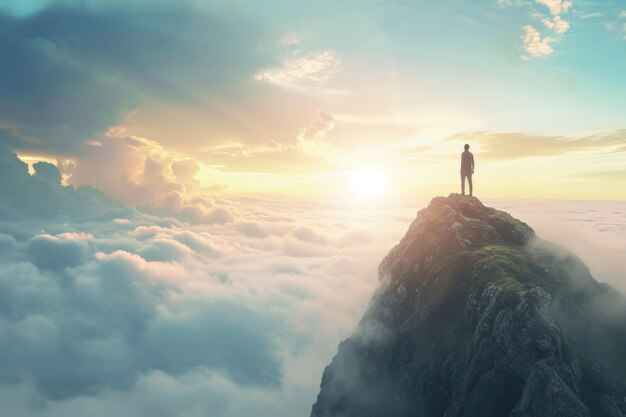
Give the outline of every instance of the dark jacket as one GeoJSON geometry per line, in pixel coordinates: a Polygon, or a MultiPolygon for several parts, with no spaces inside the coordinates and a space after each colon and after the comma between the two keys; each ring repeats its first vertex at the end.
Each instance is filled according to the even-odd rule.
{"type": "Polygon", "coordinates": [[[464,151],[461,155],[461,168],[460,173],[463,174],[472,174],[474,170],[474,161],[473,154],[469,151],[464,151]]]}

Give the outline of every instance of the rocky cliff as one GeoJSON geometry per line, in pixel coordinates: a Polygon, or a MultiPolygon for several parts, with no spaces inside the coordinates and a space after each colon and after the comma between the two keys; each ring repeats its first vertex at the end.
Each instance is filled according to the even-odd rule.
{"type": "Polygon", "coordinates": [[[617,291],[594,280],[586,266],[567,250],[537,239],[531,227],[503,212],[486,207],[476,198],[457,195],[434,198],[426,209],[419,211],[404,237],[383,260],[379,268],[380,284],[353,336],[340,344],[337,354],[324,372],[319,395],[311,413],[312,417],[414,417],[586,416],[611,417],[626,416],[626,301],[617,291]]]}

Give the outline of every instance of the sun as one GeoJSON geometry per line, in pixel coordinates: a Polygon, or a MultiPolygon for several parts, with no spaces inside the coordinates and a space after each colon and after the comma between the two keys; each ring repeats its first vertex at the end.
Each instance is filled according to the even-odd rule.
{"type": "Polygon", "coordinates": [[[379,196],[383,193],[385,186],[385,174],[382,169],[373,167],[363,167],[351,172],[351,186],[354,193],[357,197],[368,200],[379,196]]]}

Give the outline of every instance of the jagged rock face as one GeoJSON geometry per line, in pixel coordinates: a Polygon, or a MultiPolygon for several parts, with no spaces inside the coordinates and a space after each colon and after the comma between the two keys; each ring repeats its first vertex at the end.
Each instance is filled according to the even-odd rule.
{"type": "Polygon", "coordinates": [[[606,285],[597,283],[583,264],[573,255],[562,248],[538,240],[530,227],[501,211],[486,207],[476,198],[457,195],[434,198],[427,208],[420,211],[402,240],[384,259],[379,268],[380,284],[353,336],[340,344],[337,355],[324,371],[320,393],[311,413],[311,417],[357,417],[442,416],[446,417],[557,416],[626,416],[626,303],[621,295],[606,285]]]}

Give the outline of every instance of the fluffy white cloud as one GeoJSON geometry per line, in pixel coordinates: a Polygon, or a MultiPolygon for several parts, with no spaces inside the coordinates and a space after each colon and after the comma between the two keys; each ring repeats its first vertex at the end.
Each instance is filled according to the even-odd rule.
{"type": "MultiPolygon", "coordinates": [[[[165,204],[168,197],[185,194],[193,184],[193,178],[199,167],[188,159],[177,160],[166,153],[157,143],[144,138],[126,136],[123,131],[113,130],[87,146],[83,154],[74,161],[65,161],[62,165],[64,174],[68,176],[68,183],[75,185],[89,184],[105,191],[110,195],[129,204],[141,206],[165,204]]],[[[176,205],[176,201],[168,201],[169,204],[176,205]]]]}
{"type": "Polygon", "coordinates": [[[189,221],[212,223],[226,223],[234,220],[234,215],[211,199],[199,196],[206,194],[195,177],[200,169],[200,164],[191,158],[172,155],[155,142],[141,137],[127,136],[122,130],[114,129],[86,146],[84,152],[73,160],[59,162],[69,185],[80,186],[89,185],[105,191],[109,195],[127,204],[144,209],[149,209],[160,215],[169,214],[179,216],[189,221]]]}
{"type": "Polygon", "coordinates": [[[556,34],[562,34],[568,31],[570,26],[569,22],[565,21],[559,16],[554,16],[552,19],[548,18],[543,18],[542,21],[548,28],[553,30],[556,34]]]}
{"type": "MultiPolygon", "coordinates": [[[[540,31],[532,25],[527,24],[521,28],[524,30],[523,43],[524,48],[530,57],[537,58],[549,55],[554,52],[553,44],[558,42],[562,39],[562,35],[568,31],[570,27],[570,23],[562,18],[560,15],[567,12],[573,4],[571,1],[555,0],[536,0],[536,2],[548,8],[553,17],[548,17],[540,13],[536,12],[531,13],[531,17],[542,22],[546,27],[554,33],[555,37],[547,36],[542,35],[540,31]]],[[[528,55],[522,55],[521,58],[525,60],[530,59],[528,55]]]]}
{"type": "Polygon", "coordinates": [[[536,2],[543,5],[547,7],[552,15],[558,15],[562,13],[566,13],[573,4],[573,1],[555,0],[536,0],[536,2]]]}
{"type": "Polygon", "coordinates": [[[554,42],[554,39],[550,37],[542,37],[538,30],[530,25],[525,25],[523,28],[525,32],[523,39],[524,46],[526,50],[531,56],[535,57],[539,57],[549,55],[553,53],[554,51],[550,44],[554,42]]]}
{"type": "Polygon", "coordinates": [[[262,71],[255,75],[256,80],[270,83],[286,87],[297,85],[300,83],[311,83],[315,85],[322,85],[327,83],[336,73],[340,69],[341,61],[336,52],[332,50],[323,50],[325,51],[312,52],[298,58],[290,58],[283,61],[281,67],[262,71]]]}
{"type": "MultiPolygon", "coordinates": [[[[229,226],[137,225],[150,219],[145,218],[126,223],[76,225],[48,224],[48,230],[69,230],[62,233],[34,235],[22,242],[5,233],[0,236],[3,247],[0,280],[2,303],[0,323],[4,383],[32,384],[30,395],[41,397],[49,411],[80,401],[103,401],[100,406],[115,409],[114,398],[138,394],[129,401],[144,413],[151,407],[140,398],[143,384],[154,379],[182,386],[177,395],[192,395],[186,383],[190,378],[212,391],[192,399],[203,409],[202,397],[216,395],[217,381],[230,387],[232,398],[222,398],[223,415],[229,415],[246,392],[267,392],[277,398],[299,384],[305,384],[310,402],[322,368],[340,339],[350,330],[376,282],[376,262],[392,243],[389,239],[379,240],[377,248],[367,244],[356,248],[342,246],[343,235],[357,229],[345,228],[348,212],[342,213],[343,227],[331,225],[342,217],[327,219],[311,212],[306,226],[296,220],[263,220],[269,212],[276,216],[276,210],[259,204],[249,220],[229,226]],[[356,253],[377,253],[365,264],[352,261],[356,253]],[[321,358],[313,348],[325,352],[321,358]]],[[[276,403],[266,403],[273,411],[291,415],[297,410],[276,410],[276,403]]],[[[283,215],[294,212],[287,202],[283,215]]],[[[7,224],[0,224],[0,229],[7,233],[7,224]]]]}

